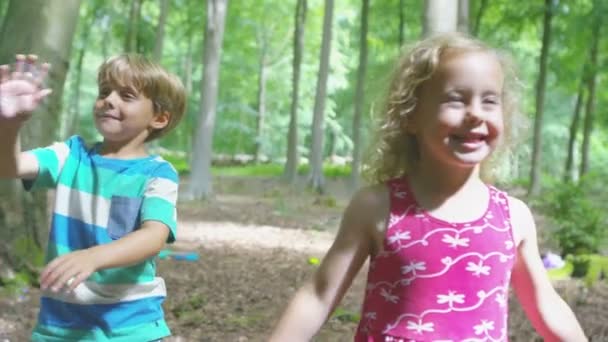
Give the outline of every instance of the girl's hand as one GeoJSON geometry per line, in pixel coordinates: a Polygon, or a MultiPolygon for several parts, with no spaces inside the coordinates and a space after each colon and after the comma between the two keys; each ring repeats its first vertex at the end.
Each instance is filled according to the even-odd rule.
{"type": "Polygon", "coordinates": [[[8,65],[0,65],[0,121],[22,121],[28,118],[33,111],[37,108],[42,100],[53,91],[47,88],[42,87],[50,66],[48,63],[38,64],[36,55],[17,55],[13,73],[8,65]]]}
{"type": "Polygon", "coordinates": [[[88,278],[91,274],[97,270],[97,264],[95,258],[90,250],[86,249],[77,251],[63,255],[55,259],[46,266],[40,276],[40,285],[42,290],[46,290],[50,288],[51,292],[57,292],[63,289],[67,292],[73,291],[78,285],[88,278]]]}

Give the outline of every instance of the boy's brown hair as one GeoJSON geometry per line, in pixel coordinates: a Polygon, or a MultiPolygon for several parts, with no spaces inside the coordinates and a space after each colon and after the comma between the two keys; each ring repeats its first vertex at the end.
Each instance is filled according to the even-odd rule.
{"type": "Polygon", "coordinates": [[[164,128],[151,132],[146,141],[150,141],[158,138],[170,131],[179,123],[185,111],[186,101],[186,92],[182,82],[177,76],[167,71],[160,65],[139,54],[128,53],[130,54],[123,54],[112,57],[105,61],[99,68],[97,80],[98,85],[105,84],[115,85],[120,87],[129,86],[134,87],[152,101],[155,114],[165,112],[169,112],[169,122],[164,128]]]}

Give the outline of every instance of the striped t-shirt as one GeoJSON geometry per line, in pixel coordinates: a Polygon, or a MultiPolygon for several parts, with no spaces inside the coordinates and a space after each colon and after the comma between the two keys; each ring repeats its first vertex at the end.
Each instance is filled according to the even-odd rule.
{"type": "MultiPolygon", "coordinates": [[[[162,222],[170,228],[169,242],[175,241],[176,225],[176,202],[178,186],[178,176],[172,165],[158,156],[126,160],[106,158],[98,154],[99,143],[88,148],[80,137],[75,136],[66,141],[30,151],[39,161],[39,172],[37,178],[31,182],[23,182],[26,188],[55,188],[56,194],[46,258],[47,263],[57,257],[74,251],[112,242],[139,228],[144,221],[151,220],[162,222]]],[[[38,323],[32,334],[33,341],[152,341],[168,336],[170,332],[165,322],[161,305],[166,295],[164,280],[156,275],[155,258],[149,258],[133,266],[105,269],[94,273],[71,293],[46,291],[42,293],[38,323]]]]}

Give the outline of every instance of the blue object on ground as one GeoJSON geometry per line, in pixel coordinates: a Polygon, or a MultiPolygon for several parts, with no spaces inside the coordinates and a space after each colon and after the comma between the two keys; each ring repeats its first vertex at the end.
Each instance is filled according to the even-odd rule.
{"type": "Polygon", "coordinates": [[[546,269],[550,269],[561,268],[565,265],[565,261],[558,255],[551,252],[547,252],[543,258],[542,258],[544,266],[546,269]]]}
{"type": "Polygon", "coordinates": [[[199,255],[195,252],[177,252],[166,249],[159,251],[158,257],[161,259],[165,259],[169,258],[175,260],[184,261],[188,261],[193,262],[199,260],[199,255]]]}

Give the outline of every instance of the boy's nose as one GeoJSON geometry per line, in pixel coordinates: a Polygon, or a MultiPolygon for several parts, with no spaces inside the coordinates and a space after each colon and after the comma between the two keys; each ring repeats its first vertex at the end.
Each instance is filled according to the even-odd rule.
{"type": "Polygon", "coordinates": [[[119,95],[115,92],[117,91],[111,91],[106,97],[102,99],[105,106],[110,106],[108,107],[113,108],[115,105],[117,98],[119,98],[119,95]]]}

